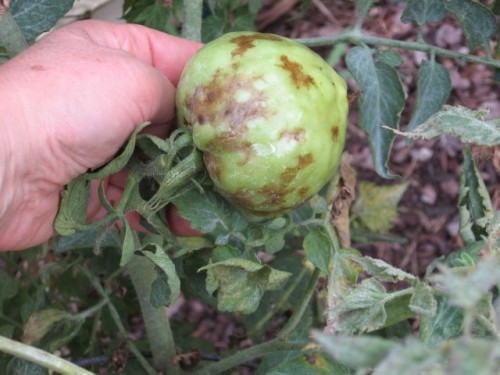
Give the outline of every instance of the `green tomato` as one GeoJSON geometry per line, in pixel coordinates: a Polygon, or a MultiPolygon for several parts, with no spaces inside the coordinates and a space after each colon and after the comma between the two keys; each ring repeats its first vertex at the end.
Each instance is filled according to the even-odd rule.
{"type": "Polygon", "coordinates": [[[188,63],[183,72],[178,87],[176,98],[179,125],[192,130],[195,145],[202,151],[209,174],[219,192],[234,205],[250,213],[261,216],[274,216],[295,208],[318,192],[332,176],[338,165],[344,145],[348,107],[346,83],[321,57],[307,48],[289,39],[276,35],[251,32],[236,32],[227,34],[203,47],[188,63]]]}

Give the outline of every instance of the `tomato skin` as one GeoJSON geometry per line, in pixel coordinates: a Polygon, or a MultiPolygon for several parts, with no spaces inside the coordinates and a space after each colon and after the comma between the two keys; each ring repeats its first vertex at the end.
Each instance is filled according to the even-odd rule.
{"type": "Polygon", "coordinates": [[[292,40],[276,35],[251,32],[238,32],[227,34],[203,47],[187,64],[179,82],[176,100],[179,125],[192,130],[195,144],[203,153],[206,167],[218,191],[235,206],[256,215],[273,216],[293,209],[318,192],[332,176],[338,165],[344,145],[348,110],[347,89],[345,81],[317,54],[292,40]]]}

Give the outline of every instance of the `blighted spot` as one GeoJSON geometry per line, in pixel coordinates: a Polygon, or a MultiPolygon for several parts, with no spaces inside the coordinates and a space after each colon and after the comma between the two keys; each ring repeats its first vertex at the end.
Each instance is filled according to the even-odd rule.
{"type": "Polygon", "coordinates": [[[247,34],[238,36],[231,39],[230,38],[230,42],[236,44],[236,49],[231,52],[232,57],[241,56],[249,49],[255,47],[254,41],[258,40],[279,41],[284,41],[284,39],[276,35],[271,34],[257,33],[247,34]]]}
{"type": "Polygon", "coordinates": [[[293,129],[287,129],[281,132],[279,137],[281,138],[279,139],[286,138],[284,139],[294,140],[298,142],[305,140],[306,133],[305,129],[301,128],[297,128],[293,129]]]}
{"type": "Polygon", "coordinates": [[[316,85],[313,77],[305,73],[302,65],[289,59],[286,55],[281,55],[280,58],[281,64],[278,66],[286,70],[290,73],[291,78],[296,88],[299,89],[303,87],[307,88],[312,85],[316,85]]]}
{"type": "Polygon", "coordinates": [[[209,153],[204,153],[203,156],[205,165],[208,171],[211,178],[217,181],[220,181],[221,175],[221,170],[220,165],[217,159],[217,157],[209,153]]]}
{"type": "Polygon", "coordinates": [[[309,193],[309,188],[306,186],[302,186],[304,187],[301,187],[298,191],[299,196],[303,198],[305,198],[309,193]]]}
{"type": "Polygon", "coordinates": [[[239,147],[249,148],[240,141],[244,139],[247,128],[247,123],[258,118],[268,118],[271,113],[266,105],[267,97],[265,91],[256,89],[252,83],[255,79],[260,79],[260,76],[246,77],[231,75],[225,75],[217,72],[209,83],[197,86],[192,96],[186,99],[186,106],[192,118],[196,123],[190,125],[212,126],[217,128],[217,135],[207,147],[212,148],[216,146],[231,151],[237,151],[239,147]]]}
{"type": "Polygon", "coordinates": [[[331,128],[331,132],[332,140],[335,142],[337,142],[339,137],[339,127],[335,125],[331,128]]]}
{"type": "Polygon", "coordinates": [[[297,175],[300,171],[308,166],[314,162],[313,154],[309,153],[304,155],[300,155],[298,161],[296,165],[292,167],[287,167],[283,173],[281,174],[280,179],[285,185],[290,183],[297,175]]]}

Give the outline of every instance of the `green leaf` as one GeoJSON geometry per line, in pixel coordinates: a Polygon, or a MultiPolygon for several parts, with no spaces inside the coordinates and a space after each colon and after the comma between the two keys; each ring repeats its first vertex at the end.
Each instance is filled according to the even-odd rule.
{"type": "Polygon", "coordinates": [[[347,368],[333,361],[328,357],[320,353],[313,353],[307,356],[301,355],[282,363],[270,371],[266,372],[266,375],[303,375],[305,374],[310,375],[346,375],[351,373],[347,368]]]}
{"type": "Polygon", "coordinates": [[[417,314],[422,315],[429,317],[433,317],[437,311],[437,303],[434,297],[432,289],[427,285],[423,284],[419,284],[416,289],[410,300],[409,308],[417,314]]]}
{"type": "Polygon", "coordinates": [[[4,301],[14,297],[18,293],[19,287],[19,281],[14,278],[7,273],[5,269],[0,269],[0,313],[3,309],[2,308],[4,301]]]}
{"type": "Polygon", "coordinates": [[[353,262],[361,266],[364,271],[373,276],[378,280],[382,282],[391,282],[406,281],[411,283],[417,281],[417,279],[415,276],[393,266],[380,259],[371,258],[367,256],[363,257],[352,256],[348,258],[353,262]]]}
{"type": "Polygon", "coordinates": [[[336,327],[339,332],[358,332],[373,331],[384,326],[387,319],[387,312],[384,306],[388,295],[383,285],[375,279],[372,278],[364,280],[343,297],[333,313],[334,318],[336,321],[336,327]]]}
{"type": "Polygon", "coordinates": [[[437,296],[436,299],[436,313],[432,316],[421,315],[420,320],[420,327],[419,331],[421,340],[430,347],[436,347],[442,342],[451,338],[458,336],[462,331],[464,315],[463,310],[454,306],[450,306],[445,298],[437,296]]]}
{"type": "Polygon", "coordinates": [[[77,231],[72,235],[65,237],[57,237],[54,244],[53,249],[56,253],[63,253],[81,249],[90,249],[94,248],[96,241],[100,241],[99,246],[101,249],[110,247],[119,249],[122,244],[115,230],[108,230],[103,238],[97,227],[91,230],[77,231]]]}
{"type": "Polygon", "coordinates": [[[51,29],[73,6],[74,0],[60,0],[56,1],[52,0],[39,0],[35,1],[29,0],[10,0],[10,10],[14,18],[20,27],[27,41],[31,42],[42,33],[51,29]]]}
{"type": "Polygon", "coordinates": [[[264,4],[264,0],[250,0],[248,5],[249,9],[249,11],[253,14],[257,14],[264,4]]]}
{"type": "Polygon", "coordinates": [[[395,346],[383,360],[375,368],[372,375],[390,375],[413,374],[422,374],[440,364],[441,360],[440,353],[430,348],[424,344],[414,339],[409,338],[401,345],[395,346]]]}
{"type": "Polygon", "coordinates": [[[495,257],[491,256],[479,262],[475,267],[464,268],[452,268],[440,267],[441,273],[432,276],[431,280],[435,282],[438,289],[449,295],[449,304],[469,310],[474,310],[486,294],[498,283],[500,283],[500,263],[495,257]]]}
{"type": "Polygon", "coordinates": [[[50,308],[34,312],[29,318],[24,327],[23,334],[21,339],[24,343],[40,347],[50,352],[57,350],[68,343],[79,331],[84,322],[83,318],[76,317],[64,311],[56,309],[50,308]]]}
{"type": "MultiPolygon", "coordinates": [[[[263,295],[266,290],[275,290],[283,286],[283,285],[292,274],[274,269],[267,265],[264,265],[248,259],[240,258],[230,258],[224,260],[213,262],[199,269],[198,271],[207,270],[207,290],[211,293],[217,290],[218,308],[221,311],[241,312],[247,314],[254,312],[258,307],[260,301],[263,295]]],[[[215,248],[212,260],[217,258],[219,253],[227,251],[227,247],[215,248]]]]}
{"type": "Polygon", "coordinates": [[[396,67],[400,65],[404,62],[402,57],[400,53],[392,49],[388,49],[390,50],[377,50],[376,55],[377,60],[381,62],[391,66],[396,67]]]}
{"type": "Polygon", "coordinates": [[[399,202],[409,185],[409,181],[404,183],[390,186],[378,186],[369,182],[360,182],[359,189],[358,198],[352,208],[354,215],[355,223],[367,229],[372,232],[379,233],[385,233],[391,229],[394,221],[397,217],[397,207],[399,202]]]}
{"type": "Polygon", "coordinates": [[[130,260],[134,254],[136,248],[135,237],[131,227],[125,218],[122,222],[124,230],[123,242],[121,248],[122,250],[120,262],[120,267],[125,266],[130,260]]]}
{"type": "Polygon", "coordinates": [[[400,116],[405,104],[405,94],[399,75],[393,67],[381,62],[374,62],[372,56],[373,50],[363,47],[353,47],[346,56],[346,63],[350,72],[360,87],[361,95],[358,102],[360,110],[360,125],[367,134],[374,161],[375,170],[381,176],[387,178],[392,177],[387,168],[387,163],[394,138],[394,134],[382,126],[387,126],[393,129],[398,129],[400,116]]]}
{"type": "Polygon", "coordinates": [[[169,304],[173,304],[177,299],[180,294],[180,280],[177,274],[176,269],[174,264],[170,258],[160,246],[156,244],[147,244],[140,249],[139,253],[145,256],[150,260],[158,267],[163,271],[167,278],[167,282],[170,290],[169,304]]]}
{"type": "Polygon", "coordinates": [[[457,19],[464,31],[468,45],[472,52],[481,47],[483,47],[489,50],[489,42],[492,37],[496,35],[497,31],[497,24],[494,14],[486,7],[477,2],[470,0],[449,0],[444,2],[446,7],[457,19]]]}
{"type": "Polygon", "coordinates": [[[157,275],[156,279],[152,282],[151,288],[150,301],[152,306],[156,308],[163,306],[167,306],[171,304],[171,290],[168,281],[168,276],[162,272],[157,275]]]}
{"type": "Polygon", "coordinates": [[[89,196],[89,189],[90,183],[82,178],[77,178],[70,182],[67,188],[62,194],[60,209],[55,220],[54,227],[57,233],[64,236],[68,236],[73,234],[78,230],[82,230],[86,228],[87,208],[89,196]]]}
{"type": "Polygon", "coordinates": [[[329,270],[328,268],[332,257],[333,251],[333,247],[331,242],[327,235],[319,228],[314,228],[308,233],[304,239],[303,244],[304,250],[308,260],[321,270],[323,273],[328,274],[329,270]]]}
{"type": "Polygon", "coordinates": [[[48,370],[44,367],[38,365],[31,362],[26,361],[19,358],[13,358],[8,365],[7,374],[12,375],[47,375],[49,374],[48,370]]]}
{"type": "Polygon", "coordinates": [[[449,135],[457,138],[465,143],[472,143],[477,145],[492,146],[500,144],[500,119],[489,121],[484,120],[488,111],[475,111],[462,107],[443,106],[445,108],[432,116],[426,121],[411,132],[403,132],[396,130],[392,130],[397,134],[403,135],[415,139],[431,139],[443,135],[449,135]]]}
{"type": "Polygon", "coordinates": [[[192,189],[173,200],[173,204],[175,205],[180,216],[188,220],[193,228],[205,233],[209,233],[215,237],[220,234],[229,234],[235,232],[241,232],[248,226],[248,222],[238,211],[233,208],[219,195],[208,189],[202,192],[196,189],[192,189]]]}
{"type": "Polygon", "coordinates": [[[446,101],[451,91],[451,79],[448,71],[445,67],[433,60],[427,60],[422,62],[418,72],[417,83],[417,101],[410,121],[407,128],[408,132],[412,131],[419,125],[425,122],[434,114],[439,111],[446,101]]]}
{"type": "Polygon", "coordinates": [[[493,210],[488,191],[475,164],[470,148],[465,148],[463,152],[464,156],[464,162],[460,182],[460,190],[458,206],[460,217],[460,234],[463,241],[467,244],[473,243],[480,240],[487,236],[487,229],[488,221],[493,215],[493,210]]]}
{"type": "Polygon", "coordinates": [[[207,43],[221,36],[224,32],[227,25],[227,21],[226,19],[214,14],[209,16],[203,21],[202,28],[202,42],[207,43]]]}
{"type": "Polygon", "coordinates": [[[136,15],[132,21],[135,23],[138,23],[154,29],[166,32],[167,30],[168,18],[170,14],[170,10],[159,1],[154,1],[151,5],[143,7],[140,12],[136,15]]]}
{"type": "Polygon", "coordinates": [[[343,336],[331,335],[318,331],[313,331],[312,336],[332,358],[350,368],[357,369],[367,369],[376,366],[388,354],[390,350],[396,346],[396,342],[394,341],[374,336],[343,336]]]}
{"type": "Polygon", "coordinates": [[[446,16],[447,12],[444,2],[441,0],[408,0],[406,7],[402,15],[401,20],[404,23],[409,23],[412,21],[416,22],[417,24],[421,26],[429,22],[439,22],[446,16]]]}

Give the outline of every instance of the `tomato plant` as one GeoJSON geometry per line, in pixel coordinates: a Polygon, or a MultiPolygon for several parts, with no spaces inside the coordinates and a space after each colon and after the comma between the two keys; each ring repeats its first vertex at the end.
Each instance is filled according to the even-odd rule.
{"type": "MultiPolygon", "coordinates": [[[[254,28],[264,1],[186,1],[126,0],[123,18],[192,39],[212,42],[188,66],[178,92],[178,119],[182,125],[166,139],[140,133],[147,123],[140,125],[118,156],[101,169],[80,176],[66,188],[54,226],[59,235],[48,244],[21,252],[0,255],[0,353],[0,373],[89,373],[96,372],[142,374],[216,374],[243,369],[259,374],[496,374],[500,371],[499,310],[498,288],[500,284],[500,212],[491,197],[491,189],[475,161],[471,146],[478,145],[497,156],[500,139],[500,120],[474,108],[448,105],[453,83],[444,59],[500,71],[498,32],[499,0],[487,5],[471,0],[411,0],[398,2],[402,15],[397,21],[417,28],[416,41],[397,40],[367,33],[363,28],[375,4],[370,0],[344,2],[357,9],[350,26],[334,35],[289,41],[282,36],[256,37],[254,28]],[[461,246],[432,261],[424,272],[415,274],[361,252],[356,237],[371,241],[396,241],[390,230],[397,215],[397,205],[409,184],[406,180],[383,187],[366,182],[357,184],[348,152],[340,159],[342,141],[332,143],[333,123],[339,128],[337,139],[343,138],[346,109],[344,78],[353,92],[351,107],[358,113],[356,125],[367,136],[372,166],[379,179],[396,180],[389,161],[396,137],[405,136],[410,149],[414,140],[450,137],[460,140],[462,169],[457,202],[461,246]],[[270,117],[276,134],[260,126],[246,145],[276,146],[274,136],[302,129],[314,129],[313,142],[305,148],[314,156],[310,175],[297,153],[280,160],[275,153],[252,162],[236,145],[243,140],[230,131],[245,124],[238,113],[225,123],[224,112],[237,109],[238,88],[256,86],[247,74],[272,75],[277,99],[264,98],[257,103],[275,109],[270,117]],[[226,349],[219,351],[186,319],[169,319],[184,301],[229,318],[239,329],[226,349]],[[288,185],[297,176],[314,187],[304,203],[267,206],[264,194],[244,200],[243,210],[234,207],[236,189],[256,183],[259,192],[285,173],[288,185]],[[89,180],[100,180],[124,168],[129,168],[126,193],[114,208],[103,193],[100,197],[109,214],[95,223],[86,223],[89,180]],[[466,36],[464,50],[445,49],[427,42],[424,37],[426,26],[451,18],[466,36]],[[165,209],[171,204],[200,234],[194,237],[177,237],[167,223],[165,209]],[[402,73],[403,51],[417,51],[424,56],[414,76],[402,73]],[[135,232],[123,218],[130,211],[138,212],[150,233],[135,232]],[[291,72],[324,88],[302,95],[291,72]],[[328,48],[327,63],[301,46],[328,48]],[[216,109],[206,104],[214,85],[219,92],[216,109]],[[251,58],[236,68],[231,58],[240,53],[251,58]],[[282,120],[299,106],[303,110],[291,117],[299,123],[282,120]],[[223,167],[210,163],[224,151],[223,167]],[[274,213],[257,219],[247,211],[274,213]],[[407,92],[408,81],[415,82],[416,91],[407,92]],[[400,124],[403,111],[407,111],[408,123],[400,124]],[[287,46],[271,48],[270,39],[287,46]],[[210,50],[220,43],[224,52],[210,50]],[[278,101],[291,94],[294,101],[278,101]],[[335,63],[339,75],[329,69],[335,63]]],[[[0,42],[5,59],[17,53],[66,13],[74,1],[43,0],[31,7],[26,0],[12,0],[10,10],[0,14],[0,42]],[[43,23],[32,23],[35,14],[48,14],[43,23]]],[[[298,14],[308,7],[303,1],[298,14]]]]}

